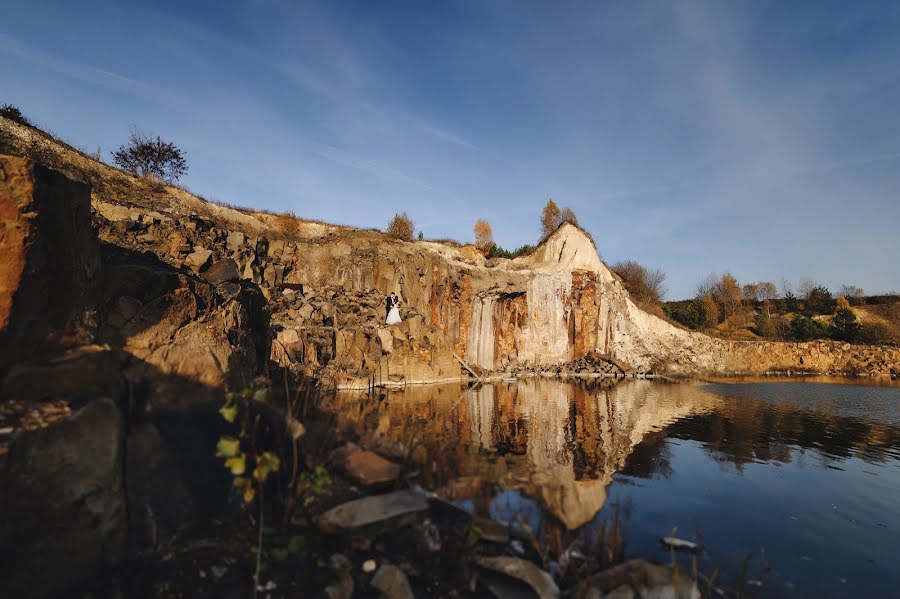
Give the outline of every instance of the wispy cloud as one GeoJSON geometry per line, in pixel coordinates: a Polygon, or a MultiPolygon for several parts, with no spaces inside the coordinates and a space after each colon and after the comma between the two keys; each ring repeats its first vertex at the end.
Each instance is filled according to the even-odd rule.
{"type": "Polygon", "coordinates": [[[161,90],[140,80],[88,64],[60,57],[44,51],[9,34],[0,33],[0,51],[14,57],[18,57],[31,63],[39,69],[48,69],[60,75],[77,79],[85,82],[110,88],[136,96],[144,97],[162,95],[161,90]]]}

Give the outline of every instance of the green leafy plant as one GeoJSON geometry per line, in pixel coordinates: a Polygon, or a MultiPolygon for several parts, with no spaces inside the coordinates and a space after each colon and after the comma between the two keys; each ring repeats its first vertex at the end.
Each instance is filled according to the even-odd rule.
{"type": "Polygon", "coordinates": [[[277,472],[280,466],[280,460],[274,453],[258,447],[258,436],[261,417],[260,411],[256,405],[266,402],[268,390],[264,388],[254,390],[245,387],[238,395],[232,392],[226,393],[224,405],[218,411],[227,423],[241,425],[237,435],[224,435],[217,441],[216,456],[224,459],[224,466],[232,473],[234,486],[240,490],[243,501],[248,504],[257,499],[258,513],[258,535],[256,551],[256,567],[254,575],[254,593],[260,589],[260,575],[263,571],[263,535],[265,519],[263,495],[265,484],[272,473],[277,472]]]}
{"type": "Polygon", "coordinates": [[[301,489],[315,496],[322,495],[331,484],[332,480],[327,470],[321,466],[316,466],[313,470],[301,473],[299,480],[301,489]]]}

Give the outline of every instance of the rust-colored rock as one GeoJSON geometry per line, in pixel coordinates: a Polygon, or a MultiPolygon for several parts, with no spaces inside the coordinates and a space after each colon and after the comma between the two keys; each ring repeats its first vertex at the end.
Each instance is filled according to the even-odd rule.
{"type": "Polygon", "coordinates": [[[364,450],[353,443],[349,443],[335,452],[334,460],[347,474],[361,485],[370,486],[389,483],[394,481],[399,477],[400,469],[398,465],[369,450],[364,450]]]}
{"type": "Polygon", "coordinates": [[[91,227],[90,188],[23,158],[0,155],[0,257],[0,349],[0,376],[16,361],[50,355],[61,350],[94,341],[95,333],[95,283],[100,266],[98,246],[91,227]]]}

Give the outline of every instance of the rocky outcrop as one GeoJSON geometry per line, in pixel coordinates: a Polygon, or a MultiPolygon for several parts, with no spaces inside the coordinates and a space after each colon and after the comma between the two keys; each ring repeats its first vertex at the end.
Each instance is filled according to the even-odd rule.
{"type": "Polygon", "coordinates": [[[140,212],[120,213],[104,208],[99,215],[101,236],[112,243],[154,253],[165,262],[214,281],[241,279],[258,283],[269,300],[276,337],[272,357],[278,363],[345,388],[435,382],[468,376],[468,367],[482,373],[561,369],[565,364],[584,372],[586,356],[603,356],[606,364],[593,372],[609,374],[654,372],[675,375],[720,374],[757,374],[785,371],[882,374],[900,370],[900,349],[827,342],[796,343],[728,341],[685,330],[638,308],[618,278],[602,263],[590,238],[576,227],[565,224],[530,255],[511,260],[487,261],[470,247],[461,248],[429,242],[401,242],[370,231],[352,230],[332,231],[325,235],[288,241],[221,229],[197,219],[185,222],[140,212]],[[388,293],[397,293],[403,301],[404,325],[385,327],[382,301],[388,293]],[[123,219],[107,222],[102,215],[123,219]]]}
{"type": "Polygon", "coordinates": [[[90,190],[88,186],[66,179],[63,175],[21,158],[0,157],[0,259],[0,377],[18,360],[52,355],[64,349],[91,342],[95,334],[96,286],[100,264],[99,249],[91,227],[90,190]]]}
{"type": "Polygon", "coordinates": [[[269,327],[262,295],[256,285],[219,274],[214,283],[160,261],[156,256],[97,240],[91,225],[88,187],[20,158],[0,156],[0,246],[11,259],[0,265],[0,341],[0,586],[0,596],[55,597],[131,552],[150,550],[196,515],[214,515],[227,499],[230,481],[213,452],[221,420],[216,412],[226,389],[246,386],[262,371],[269,354],[269,327]]]}

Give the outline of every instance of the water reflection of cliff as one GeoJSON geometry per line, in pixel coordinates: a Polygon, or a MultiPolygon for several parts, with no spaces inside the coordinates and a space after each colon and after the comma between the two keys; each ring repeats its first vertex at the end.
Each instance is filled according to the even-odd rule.
{"type": "Polygon", "coordinates": [[[570,530],[590,521],[606,502],[606,488],[615,472],[623,467],[629,455],[645,436],[676,420],[721,408],[722,399],[691,385],[668,385],[644,381],[565,383],[556,380],[532,379],[509,385],[485,385],[468,390],[455,386],[409,388],[388,394],[384,400],[363,400],[353,395],[338,395],[340,424],[352,427],[367,443],[411,455],[421,465],[424,484],[440,488],[453,498],[471,500],[476,510],[486,512],[497,488],[519,489],[536,498],[570,530]]]}
{"type": "Polygon", "coordinates": [[[812,450],[824,462],[853,457],[875,462],[900,455],[900,426],[880,411],[881,419],[866,418],[876,405],[891,406],[892,401],[873,402],[872,391],[829,385],[824,391],[808,386],[800,390],[782,386],[774,388],[788,400],[765,396],[765,386],[747,390],[757,395],[740,396],[740,386],[705,388],[697,385],[628,380],[616,384],[610,380],[568,383],[550,379],[527,379],[514,384],[484,385],[469,389],[457,385],[413,387],[391,392],[381,399],[339,394],[335,410],[342,426],[351,428],[366,443],[412,459],[419,467],[420,482],[452,498],[467,500],[478,513],[489,514],[500,489],[516,489],[536,499],[570,529],[590,521],[606,502],[606,488],[616,472],[641,477],[671,475],[668,457],[672,438],[699,442],[707,453],[725,467],[741,470],[744,464],[756,461],[789,462],[796,457],[796,448],[812,450]],[[863,393],[868,400],[855,402],[850,393],[863,393]],[[840,415],[825,409],[838,403],[843,411],[840,415]]]}

